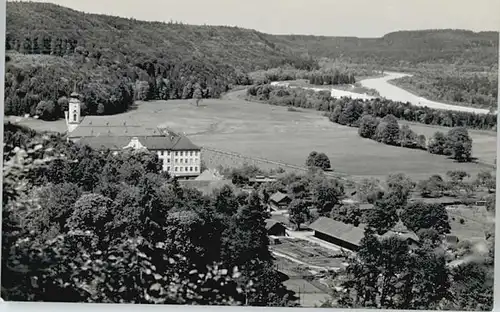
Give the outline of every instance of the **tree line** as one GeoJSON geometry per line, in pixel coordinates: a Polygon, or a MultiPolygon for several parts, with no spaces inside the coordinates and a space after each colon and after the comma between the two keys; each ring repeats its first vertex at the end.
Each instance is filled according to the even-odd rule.
{"type": "Polygon", "coordinates": [[[294,306],[294,294],[287,291],[272,264],[265,227],[266,211],[258,194],[234,193],[229,187],[223,187],[207,197],[193,189],[183,188],[173,179],[161,171],[161,164],[156,155],[145,152],[125,152],[114,155],[108,151],[100,151],[66,142],[60,135],[40,134],[19,126],[5,124],[3,198],[2,255],[2,299],[19,301],[46,301],[124,303],[284,306],[294,306]]]}
{"type": "Polygon", "coordinates": [[[248,88],[247,95],[250,99],[268,102],[273,105],[290,106],[314,109],[328,113],[332,113],[336,110],[352,112],[356,119],[365,113],[379,118],[383,118],[388,115],[392,115],[399,119],[426,124],[443,126],[448,127],[465,127],[473,129],[477,129],[492,130],[496,129],[496,115],[492,114],[479,114],[468,112],[450,111],[416,106],[409,103],[398,102],[386,99],[377,98],[369,100],[346,98],[348,97],[336,98],[331,97],[329,92],[325,91],[321,92],[298,88],[290,89],[282,87],[277,87],[266,84],[262,84],[248,88]]]}
{"type": "Polygon", "coordinates": [[[309,83],[313,85],[333,85],[352,84],[356,83],[355,74],[352,70],[335,68],[336,69],[328,68],[324,68],[313,70],[305,70],[288,66],[286,67],[281,67],[258,71],[249,74],[253,81],[253,83],[259,84],[280,81],[286,81],[303,79],[308,80],[309,83]]]}
{"type": "Polygon", "coordinates": [[[463,127],[452,128],[446,135],[438,131],[427,141],[425,135],[418,135],[407,125],[400,126],[397,119],[393,115],[389,114],[382,118],[377,118],[367,114],[358,116],[347,106],[345,110],[340,109],[336,109],[328,115],[330,121],[344,125],[354,127],[358,127],[358,133],[360,137],[371,139],[384,144],[409,148],[426,150],[432,154],[449,156],[454,159],[460,162],[468,162],[472,160],[472,139],[469,135],[467,129],[463,127]]]}
{"type": "Polygon", "coordinates": [[[491,75],[480,74],[482,75],[457,72],[451,74],[441,72],[437,73],[425,71],[411,76],[402,77],[391,82],[399,86],[417,93],[420,96],[433,100],[456,103],[469,106],[491,109],[496,110],[497,106],[498,90],[498,79],[497,74],[491,75]]]}

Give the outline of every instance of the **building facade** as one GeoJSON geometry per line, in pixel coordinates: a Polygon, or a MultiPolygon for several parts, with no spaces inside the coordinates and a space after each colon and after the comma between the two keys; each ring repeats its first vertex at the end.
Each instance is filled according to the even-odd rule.
{"type": "Polygon", "coordinates": [[[96,149],[107,149],[113,151],[117,151],[130,149],[137,150],[147,150],[156,154],[162,162],[162,170],[173,176],[184,178],[190,178],[199,176],[201,172],[201,148],[192,143],[186,136],[165,128],[151,127],[147,127],[132,124],[122,121],[113,123],[105,116],[89,116],[81,117],[81,104],[78,98],[79,94],[73,93],[70,99],[68,109],[65,113],[65,117],[67,126],[67,138],[75,143],[84,144],[96,149]]]}

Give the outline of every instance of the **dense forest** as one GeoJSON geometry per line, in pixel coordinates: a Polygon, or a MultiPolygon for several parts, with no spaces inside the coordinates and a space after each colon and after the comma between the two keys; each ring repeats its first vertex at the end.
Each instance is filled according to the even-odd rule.
{"type": "MultiPolygon", "coordinates": [[[[356,83],[355,75],[362,75],[360,71],[355,72],[355,71],[347,69],[331,68],[325,68],[314,70],[301,70],[290,67],[279,67],[270,69],[253,72],[249,74],[254,84],[259,84],[280,81],[287,81],[303,79],[308,80],[309,83],[313,85],[333,85],[352,84],[356,83]]],[[[368,76],[366,69],[363,73],[368,76]]],[[[370,71],[371,76],[375,74],[370,71]]]]}
{"type": "Polygon", "coordinates": [[[331,97],[330,92],[325,91],[317,92],[311,90],[296,88],[275,87],[268,84],[263,84],[248,88],[247,95],[251,100],[265,101],[273,105],[291,106],[314,109],[339,116],[342,114],[346,120],[345,124],[355,124],[364,114],[369,114],[378,118],[383,118],[388,115],[392,115],[399,119],[427,124],[444,126],[449,127],[465,127],[475,129],[496,129],[496,115],[490,114],[476,114],[467,112],[449,111],[415,106],[408,103],[397,102],[385,99],[378,98],[371,100],[354,99],[345,97],[339,98],[335,98],[331,97]]]}
{"type": "Polygon", "coordinates": [[[481,73],[464,73],[458,72],[450,74],[441,72],[426,71],[409,76],[390,81],[394,84],[417,94],[428,99],[447,102],[465,106],[471,106],[496,110],[498,105],[497,101],[498,97],[498,77],[496,73],[491,73],[487,74],[481,73]]]}
{"type": "MultiPolygon", "coordinates": [[[[82,95],[84,114],[112,114],[126,111],[135,100],[166,99],[184,99],[194,97],[216,97],[233,86],[252,84],[248,72],[279,67],[290,67],[296,70],[317,71],[321,60],[339,59],[351,69],[361,63],[377,69],[402,68],[417,68],[423,64],[451,64],[459,66],[474,64],[477,70],[493,70],[498,59],[498,35],[493,32],[476,33],[458,30],[435,30],[391,33],[381,38],[369,39],[334,37],[296,36],[278,36],[265,34],[252,30],[226,26],[193,26],[180,23],[146,22],[125,18],[83,13],[56,5],[43,3],[7,2],[7,11],[5,105],[5,113],[15,115],[36,114],[48,120],[60,118],[69,94],[75,86],[82,95]]],[[[340,67],[338,75],[317,72],[310,77],[313,84],[352,83],[361,73],[340,67]]],[[[477,101],[484,95],[486,104],[493,93],[488,88],[483,95],[479,85],[477,101]]]]}
{"type": "Polygon", "coordinates": [[[310,58],[302,57],[276,49],[264,36],[256,31],[230,27],[193,26],[176,23],[154,23],[101,15],[87,14],[51,4],[37,3],[14,3],[8,2],[6,48],[8,52],[6,67],[6,114],[20,115],[26,113],[35,114],[38,110],[47,120],[62,117],[61,105],[75,86],[85,104],[83,114],[112,114],[125,111],[136,100],[163,99],[187,99],[197,93],[205,97],[217,97],[234,85],[251,83],[246,72],[255,69],[288,66],[309,70],[317,67],[316,62],[310,58]]]}
{"type": "Polygon", "coordinates": [[[499,36],[498,32],[491,31],[487,32],[476,32],[465,30],[442,29],[435,30],[399,31],[387,34],[380,38],[334,37],[323,36],[289,35],[275,36],[276,45],[297,52],[305,52],[316,57],[325,57],[334,59],[341,58],[352,63],[363,64],[372,64],[390,69],[396,69],[401,67],[418,68],[425,64],[441,64],[462,66],[472,70],[490,70],[494,68],[498,69],[498,58],[499,36]]]}
{"type": "Polygon", "coordinates": [[[183,188],[161,171],[161,164],[156,155],[148,152],[125,152],[115,155],[66,142],[59,135],[41,134],[10,124],[5,124],[4,155],[2,253],[2,296],[5,300],[119,303],[164,303],[272,306],[294,306],[293,295],[286,290],[273,266],[265,224],[267,213],[258,194],[235,193],[229,188],[222,188],[209,197],[193,189],[183,188]]]}

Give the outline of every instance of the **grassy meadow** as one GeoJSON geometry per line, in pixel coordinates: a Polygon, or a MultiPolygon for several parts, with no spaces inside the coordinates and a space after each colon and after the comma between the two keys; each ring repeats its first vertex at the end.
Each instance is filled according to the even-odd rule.
{"type": "MultiPolygon", "coordinates": [[[[281,107],[249,102],[230,97],[222,100],[206,99],[197,107],[192,100],[182,100],[137,102],[137,108],[118,115],[96,117],[112,122],[125,121],[129,124],[168,126],[177,131],[184,132],[198,145],[219,148],[257,157],[299,165],[303,165],[308,154],[314,150],[326,153],[335,171],[358,177],[372,177],[383,178],[391,173],[403,172],[416,179],[424,179],[433,174],[445,174],[448,170],[462,169],[474,175],[483,170],[491,168],[482,164],[473,163],[461,164],[439,155],[432,155],[424,151],[388,146],[358,136],[357,129],[331,123],[318,112],[308,110],[288,111],[286,107],[281,107]]],[[[482,131],[470,131],[474,141],[473,155],[481,161],[492,163],[495,157],[496,149],[495,133],[482,131]]],[[[65,131],[64,120],[49,122],[31,119],[23,119],[20,123],[39,130],[65,131]]],[[[428,136],[438,130],[448,131],[439,127],[415,124],[411,127],[417,132],[428,136]]],[[[8,117],[13,121],[19,117],[8,117]]]]}

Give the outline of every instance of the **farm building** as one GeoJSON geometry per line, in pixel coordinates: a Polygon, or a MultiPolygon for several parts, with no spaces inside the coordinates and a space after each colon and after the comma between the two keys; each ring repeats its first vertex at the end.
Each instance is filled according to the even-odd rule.
{"type": "Polygon", "coordinates": [[[410,247],[414,247],[418,246],[420,241],[418,236],[412,231],[407,228],[400,219],[396,224],[391,230],[384,234],[380,236],[379,237],[379,238],[384,239],[388,238],[392,236],[396,236],[407,241],[410,247]]]}
{"type": "Polygon", "coordinates": [[[452,246],[456,246],[458,244],[459,240],[457,236],[456,235],[448,234],[445,237],[445,241],[447,245],[452,246]]]}
{"type": "MultiPolygon", "coordinates": [[[[325,217],[320,217],[308,227],[314,231],[314,236],[320,239],[331,243],[351,251],[357,251],[360,245],[361,239],[364,237],[365,225],[361,224],[358,227],[325,217]]],[[[415,233],[407,229],[400,220],[391,230],[382,235],[374,235],[380,240],[396,236],[407,241],[410,247],[416,247],[419,243],[419,238],[415,233]]]]}
{"type": "Polygon", "coordinates": [[[280,192],[276,192],[270,197],[269,202],[270,208],[273,210],[280,210],[287,209],[292,200],[288,195],[280,192]]]}
{"type": "Polygon", "coordinates": [[[316,221],[309,225],[309,229],[314,230],[314,236],[320,239],[331,243],[351,251],[357,251],[360,245],[360,241],[364,236],[364,227],[357,227],[325,217],[319,217],[316,221]]]}
{"type": "Polygon", "coordinates": [[[267,219],[266,222],[266,230],[268,234],[268,235],[277,236],[286,236],[286,228],[281,222],[271,219],[267,219]]]}
{"type": "Polygon", "coordinates": [[[65,116],[67,128],[67,139],[76,143],[87,145],[95,149],[107,149],[113,151],[117,151],[129,149],[138,150],[146,150],[155,152],[163,163],[162,169],[173,176],[184,178],[191,178],[200,175],[201,157],[201,148],[194,144],[185,136],[167,129],[128,124],[124,121],[119,124],[110,124],[108,120],[102,116],[89,116],[81,117],[81,104],[78,93],[72,93],[65,116]]]}

